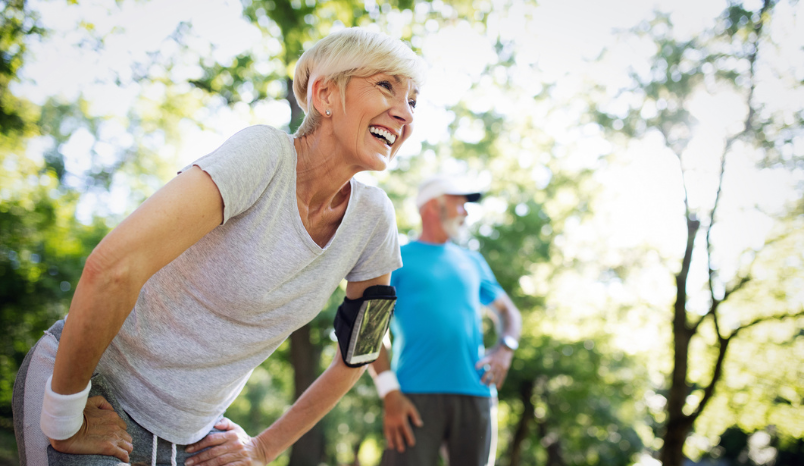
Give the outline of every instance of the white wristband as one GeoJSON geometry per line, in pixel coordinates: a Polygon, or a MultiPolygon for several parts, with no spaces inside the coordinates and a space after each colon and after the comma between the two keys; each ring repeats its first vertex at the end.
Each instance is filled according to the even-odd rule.
{"type": "Polygon", "coordinates": [[[374,380],[380,399],[383,399],[389,392],[401,389],[397,378],[394,372],[387,370],[376,376],[374,380]]]}
{"type": "Polygon", "coordinates": [[[91,385],[91,381],[83,391],[74,394],[64,395],[53,392],[51,387],[52,375],[47,380],[44,395],[40,424],[42,431],[48,438],[55,440],[65,440],[76,434],[83,424],[83,412],[86,405],[91,385]]]}

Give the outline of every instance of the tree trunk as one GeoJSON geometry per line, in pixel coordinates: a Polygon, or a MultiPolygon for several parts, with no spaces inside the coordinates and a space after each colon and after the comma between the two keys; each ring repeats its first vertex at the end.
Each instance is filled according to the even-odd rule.
{"type": "Polygon", "coordinates": [[[519,421],[511,444],[509,457],[510,459],[509,466],[519,466],[521,459],[522,442],[527,438],[530,424],[534,418],[534,406],[531,399],[533,394],[534,381],[529,381],[521,383],[520,390],[520,398],[523,404],[523,411],[519,421]]]}
{"type": "MultiPolygon", "coordinates": [[[[685,320],[681,324],[674,322],[674,364],[666,411],[667,419],[661,452],[660,456],[663,466],[681,466],[683,461],[683,446],[691,426],[688,416],[683,413],[683,409],[689,390],[687,379],[688,367],[689,337],[685,320]]],[[[680,319],[677,312],[674,321],[687,318],[685,311],[681,311],[680,319]]]]}
{"type": "Polygon", "coordinates": [[[291,111],[291,120],[289,124],[290,133],[293,133],[297,130],[304,118],[304,113],[298,104],[298,103],[293,92],[293,80],[287,77],[286,84],[286,98],[289,103],[291,111]]]}
{"type": "Polygon", "coordinates": [[[536,423],[542,445],[546,448],[547,457],[546,466],[566,466],[564,461],[561,453],[560,440],[558,435],[549,432],[547,423],[545,419],[537,419],[536,423]]]}
{"type": "MultiPolygon", "coordinates": [[[[291,334],[291,360],[294,370],[294,400],[299,398],[319,375],[321,348],[314,346],[310,339],[311,325],[307,324],[291,334]]],[[[319,422],[295,443],[292,448],[289,466],[316,466],[325,461],[325,441],[323,427],[319,422]]],[[[292,79],[286,78],[286,92],[291,111],[291,119],[289,127],[292,134],[302,122],[304,115],[295,98],[292,79]]]]}
{"type": "Polygon", "coordinates": [[[667,429],[663,439],[664,441],[660,454],[660,460],[663,466],[682,466],[685,458],[683,451],[683,447],[692,425],[688,422],[681,421],[673,425],[668,421],[667,429]]]}
{"type": "MultiPolygon", "coordinates": [[[[312,344],[310,339],[311,325],[307,324],[290,335],[290,356],[294,371],[294,400],[298,399],[319,375],[321,349],[312,344]]],[[[289,466],[316,466],[325,460],[325,442],[323,426],[319,423],[299,439],[292,447],[289,466]]]]}
{"type": "Polygon", "coordinates": [[[353,452],[354,458],[353,463],[349,466],[361,466],[361,464],[358,455],[361,447],[364,440],[364,438],[360,438],[355,444],[353,447],[353,452]]]}
{"type": "Polygon", "coordinates": [[[691,418],[683,413],[683,409],[689,390],[687,382],[689,345],[693,330],[687,325],[686,302],[686,285],[691,263],[695,237],[700,226],[700,222],[692,217],[687,217],[688,235],[682,267],[676,278],[677,290],[677,297],[674,305],[673,324],[674,362],[666,411],[667,421],[663,444],[660,456],[663,466],[681,466],[683,461],[683,446],[692,424],[691,418]]]}

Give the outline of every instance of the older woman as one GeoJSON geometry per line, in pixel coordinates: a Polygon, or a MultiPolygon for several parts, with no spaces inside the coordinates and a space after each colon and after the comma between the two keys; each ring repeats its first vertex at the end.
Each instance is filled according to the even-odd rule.
{"type": "Polygon", "coordinates": [[[328,36],[302,55],[295,73],[294,92],[307,117],[294,137],[267,126],[246,127],[213,152],[185,168],[104,238],[87,260],[66,320],[53,326],[29,353],[17,378],[14,403],[16,428],[22,464],[115,464],[119,461],[150,464],[266,464],[275,458],[326,414],[363,373],[340,355],[280,419],[253,439],[221,415],[242,389],[252,371],[295,330],[314,318],[343,278],[347,278],[347,301],[360,299],[372,285],[388,285],[391,271],[401,266],[393,207],[384,192],[352,179],[361,170],[383,170],[412,132],[417,91],[422,78],[421,60],[400,41],[358,29],[348,29],[328,36]]]}

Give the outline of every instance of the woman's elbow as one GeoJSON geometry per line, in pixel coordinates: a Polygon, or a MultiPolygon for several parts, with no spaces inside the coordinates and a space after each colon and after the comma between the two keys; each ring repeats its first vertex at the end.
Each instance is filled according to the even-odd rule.
{"type": "Polygon", "coordinates": [[[119,290],[128,288],[134,283],[131,263],[123,258],[117,257],[101,244],[93,250],[91,254],[87,257],[80,280],[83,284],[94,288],[99,287],[105,289],[110,289],[119,290]]]}

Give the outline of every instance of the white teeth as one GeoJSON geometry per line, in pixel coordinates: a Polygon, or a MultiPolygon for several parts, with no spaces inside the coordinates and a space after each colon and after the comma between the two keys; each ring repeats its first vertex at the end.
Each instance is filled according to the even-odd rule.
{"type": "Polygon", "coordinates": [[[382,137],[388,141],[390,145],[393,145],[396,139],[395,135],[381,128],[377,127],[370,127],[370,132],[378,135],[382,137]]]}

